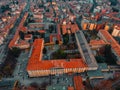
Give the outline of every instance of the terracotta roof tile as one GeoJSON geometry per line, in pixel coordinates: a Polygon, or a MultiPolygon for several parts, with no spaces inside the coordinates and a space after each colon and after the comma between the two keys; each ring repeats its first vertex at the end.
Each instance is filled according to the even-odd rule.
{"type": "Polygon", "coordinates": [[[87,67],[87,66],[80,57],[80,59],[70,59],[70,61],[64,60],[66,59],[55,60],[51,60],[47,61],[49,60],[44,60],[44,61],[40,59],[42,59],[42,55],[43,43],[43,39],[37,39],[34,41],[32,53],[28,63],[27,70],[47,70],[53,68],[83,68],[87,67]]]}

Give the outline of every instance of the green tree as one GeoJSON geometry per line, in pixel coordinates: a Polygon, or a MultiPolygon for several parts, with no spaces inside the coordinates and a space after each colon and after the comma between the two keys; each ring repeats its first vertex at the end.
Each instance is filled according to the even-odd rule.
{"type": "Polygon", "coordinates": [[[55,44],[59,44],[59,41],[57,40],[56,39],[55,44]]]}
{"type": "Polygon", "coordinates": [[[106,45],[105,48],[105,52],[104,53],[106,57],[109,57],[110,56],[112,52],[111,49],[111,45],[106,45]]]}
{"type": "Polygon", "coordinates": [[[106,63],[114,65],[112,64],[116,64],[116,58],[114,54],[113,52],[112,54],[111,45],[106,45],[105,48],[104,55],[106,59],[106,63]]]}
{"type": "Polygon", "coordinates": [[[13,47],[9,52],[10,55],[11,53],[14,57],[18,57],[20,55],[21,51],[21,49],[16,47],[13,47]]]}
{"type": "Polygon", "coordinates": [[[44,46],[43,53],[44,54],[48,53],[47,52],[47,50],[44,46]]]}
{"type": "Polygon", "coordinates": [[[24,35],[25,37],[24,32],[20,31],[19,33],[20,39],[24,40],[24,35]]]}
{"type": "Polygon", "coordinates": [[[18,0],[17,2],[16,0],[16,4],[19,4],[18,0]]]}
{"type": "Polygon", "coordinates": [[[102,63],[105,62],[105,57],[101,56],[97,56],[95,57],[98,63],[102,63]]]}
{"type": "Polygon", "coordinates": [[[53,54],[53,59],[65,59],[67,56],[66,52],[65,54],[63,50],[60,49],[53,54]]]}
{"type": "Polygon", "coordinates": [[[52,33],[54,29],[54,26],[52,25],[49,26],[50,33],[52,33]]]}
{"type": "Polygon", "coordinates": [[[2,4],[1,9],[3,13],[6,11],[11,10],[11,8],[9,8],[9,5],[3,5],[2,4]]]}
{"type": "Polygon", "coordinates": [[[10,70],[12,70],[10,66],[11,65],[6,65],[8,66],[5,66],[3,70],[5,74],[9,75],[12,71],[10,70]]]}
{"type": "Polygon", "coordinates": [[[68,44],[69,40],[69,36],[70,35],[66,34],[64,35],[63,36],[63,44],[66,44],[64,45],[68,44]]]}

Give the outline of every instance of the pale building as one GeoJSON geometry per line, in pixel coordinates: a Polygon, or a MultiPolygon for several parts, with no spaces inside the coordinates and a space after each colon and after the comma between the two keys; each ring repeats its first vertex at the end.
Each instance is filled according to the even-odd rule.
{"type": "Polygon", "coordinates": [[[112,36],[117,37],[115,36],[120,36],[120,26],[115,26],[112,33],[112,36]]]}

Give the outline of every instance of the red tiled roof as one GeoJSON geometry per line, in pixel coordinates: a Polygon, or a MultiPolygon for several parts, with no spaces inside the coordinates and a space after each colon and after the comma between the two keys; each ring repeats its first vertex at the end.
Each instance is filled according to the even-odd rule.
{"type": "Polygon", "coordinates": [[[70,33],[74,33],[79,30],[79,28],[77,24],[68,24],[66,25],[62,25],[62,34],[70,33]],[[71,29],[69,31],[66,29],[71,29]]]}
{"type": "Polygon", "coordinates": [[[72,23],[71,28],[72,33],[74,33],[79,30],[79,28],[77,24],[73,24],[72,23]]]}
{"type": "Polygon", "coordinates": [[[25,38],[31,38],[32,36],[32,34],[29,34],[25,35],[25,38]]]}
{"type": "Polygon", "coordinates": [[[27,31],[27,27],[24,27],[24,26],[20,28],[21,31],[26,32],[27,31]]]}
{"type": "Polygon", "coordinates": [[[74,76],[74,84],[75,90],[83,90],[84,87],[82,83],[82,77],[78,76],[74,76]]]}
{"type": "Polygon", "coordinates": [[[74,90],[74,87],[68,87],[68,90],[74,90]]]}
{"type": "Polygon", "coordinates": [[[102,45],[109,44],[107,43],[102,40],[91,40],[89,44],[92,45],[102,45]]]}
{"type": "Polygon", "coordinates": [[[41,39],[36,39],[33,45],[32,55],[31,56],[28,63],[27,69],[28,71],[31,70],[47,70],[53,68],[82,68],[87,67],[87,66],[80,57],[80,59],[70,59],[70,61],[64,60],[66,59],[55,60],[51,60],[47,61],[49,60],[43,60],[45,61],[41,60],[42,58],[42,54],[43,44],[43,40],[41,39]]]}

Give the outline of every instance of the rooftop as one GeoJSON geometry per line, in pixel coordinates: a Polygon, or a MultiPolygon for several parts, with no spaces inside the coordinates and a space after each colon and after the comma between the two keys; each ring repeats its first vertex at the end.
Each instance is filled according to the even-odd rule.
{"type": "Polygon", "coordinates": [[[79,28],[77,24],[65,24],[67,25],[62,25],[62,34],[67,34],[65,33],[71,34],[69,33],[74,33],[79,30],[79,28]]]}
{"type": "Polygon", "coordinates": [[[21,45],[28,44],[29,43],[25,42],[24,43],[24,44],[22,43],[24,42],[20,43],[18,45],[17,41],[19,40],[19,31],[21,30],[26,31],[26,29],[27,28],[23,27],[23,25],[28,15],[28,13],[25,13],[25,14],[22,19],[19,25],[15,34],[13,38],[10,42],[9,44],[9,48],[11,48],[15,46],[20,46],[21,45]]]}
{"type": "Polygon", "coordinates": [[[87,67],[87,66],[80,57],[80,59],[71,59],[68,61],[64,59],[56,60],[51,60],[47,61],[49,60],[43,60],[45,61],[41,60],[42,55],[43,43],[44,42],[43,39],[36,39],[34,42],[31,56],[28,63],[27,70],[46,70],[54,68],[83,68],[87,67]]]}
{"type": "Polygon", "coordinates": [[[95,78],[98,77],[96,78],[102,77],[103,79],[103,74],[100,69],[99,69],[92,71],[88,71],[87,74],[90,78],[95,78]]]}
{"type": "Polygon", "coordinates": [[[84,88],[82,80],[82,77],[78,76],[74,76],[74,84],[75,90],[85,90],[82,88],[84,88]]]}
{"type": "Polygon", "coordinates": [[[87,73],[90,78],[94,78],[99,77],[97,78],[101,77],[99,78],[104,78],[104,76],[102,72],[102,71],[106,71],[107,70],[108,72],[108,67],[106,63],[98,63],[99,66],[97,70],[92,71],[88,71],[87,73]]]}
{"type": "Polygon", "coordinates": [[[101,70],[109,69],[108,68],[108,67],[106,63],[98,63],[100,71],[101,70]]]}
{"type": "Polygon", "coordinates": [[[91,51],[89,46],[88,45],[84,35],[82,31],[79,31],[75,33],[76,38],[79,49],[79,50],[81,53],[83,58],[88,66],[93,68],[93,67],[97,68],[97,63],[91,51]]]}
{"type": "Polygon", "coordinates": [[[91,40],[89,44],[90,45],[104,45],[108,43],[104,42],[104,40],[91,40]]]}

